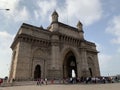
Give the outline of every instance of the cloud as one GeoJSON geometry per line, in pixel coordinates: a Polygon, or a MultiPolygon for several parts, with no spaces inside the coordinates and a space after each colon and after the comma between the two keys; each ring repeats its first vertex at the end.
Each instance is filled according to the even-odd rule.
{"type": "Polygon", "coordinates": [[[19,21],[26,21],[29,20],[29,18],[30,17],[28,12],[27,10],[26,7],[23,7],[23,9],[19,11],[17,11],[15,12],[13,17],[14,17],[14,19],[16,22],[19,22],[19,21]],[[15,14],[17,14],[17,16],[15,14]],[[14,16],[15,16],[15,17],[14,16]]]}
{"type": "Polygon", "coordinates": [[[118,16],[115,16],[109,20],[108,25],[105,30],[106,32],[112,35],[110,42],[111,40],[111,44],[114,44],[114,47],[117,48],[115,51],[118,51],[110,56],[109,54],[110,57],[110,61],[109,61],[105,64],[109,67],[105,70],[108,70],[115,74],[120,74],[120,70],[118,69],[120,62],[120,45],[119,47],[120,43],[120,15],[116,15],[118,16]],[[107,64],[108,62],[108,66],[107,64]]]}
{"type": "Polygon", "coordinates": [[[120,64],[119,66],[120,62],[120,47],[118,46],[119,47],[115,46],[114,44],[115,49],[116,47],[118,48],[113,50],[118,51],[116,53],[112,53],[115,52],[111,50],[110,47],[106,47],[106,48],[105,47],[100,45],[100,53],[98,55],[99,62],[101,73],[101,75],[115,75],[120,74],[120,69],[119,68],[120,64]],[[107,48],[109,48],[111,52],[106,52],[105,48],[106,49],[107,48]]]}
{"type": "Polygon", "coordinates": [[[2,50],[3,52],[6,48],[7,46],[7,49],[10,42],[11,44],[11,41],[13,38],[14,37],[5,31],[1,32],[0,33],[0,39],[1,47],[0,48],[4,50],[2,50]]]}
{"type": "Polygon", "coordinates": [[[100,44],[97,43],[97,50],[100,50],[100,53],[98,53],[98,57],[99,63],[101,74],[102,76],[115,75],[119,74],[120,72],[119,67],[118,69],[120,61],[119,58],[120,60],[120,54],[119,56],[120,52],[118,53],[119,52],[112,54],[110,54],[106,53],[106,49],[105,51],[106,47],[105,49],[104,45],[100,44]]]}
{"type": "Polygon", "coordinates": [[[29,13],[26,7],[27,6],[22,6],[19,4],[20,0],[8,0],[10,1],[6,0],[2,0],[1,2],[0,0],[0,5],[1,7],[0,8],[2,8],[6,9],[7,8],[11,10],[6,13],[7,12],[3,12],[5,17],[7,17],[8,21],[9,19],[14,21],[16,21],[14,22],[27,21],[28,20],[30,16],[29,17],[29,13]],[[20,7],[22,8],[19,8],[20,7]]]}
{"type": "Polygon", "coordinates": [[[120,74],[120,71],[118,67],[119,67],[120,62],[119,58],[120,60],[120,58],[119,54],[113,55],[106,54],[104,53],[100,53],[99,56],[99,62],[101,74],[102,76],[115,75],[120,74]]]}
{"type": "Polygon", "coordinates": [[[106,27],[106,32],[111,34],[115,37],[110,41],[115,44],[120,44],[120,15],[113,17],[109,22],[107,29],[106,27]]]}
{"type": "Polygon", "coordinates": [[[51,10],[52,12],[55,8],[58,12],[60,17],[59,19],[64,22],[66,22],[70,24],[76,23],[75,21],[81,20],[85,25],[89,25],[99,20],[102,16],[102,9],[100,0],[90,0],[92,1],[86,0],[63,0],[66,2],[62,2],[62,6],[59,5],[60,2],[57,2],[57,0],[39,0],[38,4],[39,8],[37,11],[34,11],[35,16],[38,18],[38,14],[39,12],[39,16],[45,19],[46,19],[46,17],[51,10]]]}
{"type": "Polygon", "coordinates": [[[34,10],[35,19],[37,20],[39,17],[39,12],[36,10],[34,10]]]}
{"type": "Polygon", "coordinates": [[[55,9],[57,2],[56,4],[56,0],[48,0],[50,1],[46,0],[44,0],[39,2],[38,3],[38,4],[40,8],[42,13],[41,12],[41,16],[42,16],[46,15],[48,11],[55,9]],[[45,9],[42,9],[43,8],[45,9]]]}
{"type": "MultiPolygon", "coordinates": [[[[95,22],[99,20],[102,16],[102,8],[100,0],[90,0],[92,1],[86,0],[64,0],[60,1],[56,0],[36,0],[36,4],[34,4],[38,7],[34,9],[33,10],[34,16],[36,20],[40,18],[42,22],[43,21],[48,21],[48,19],[51,20],[50,14],[56,9],[59,13],[60,18],[58,18],[62,21],[67,23],[68,24],[73,25],[79,21],[77,20],[81,20],[82,21],[84,25],[90,25],[95,22]]],[[[31,17],[27,7],[29,7],[25,4],[23,5],[19,5],[21,4],[20,1],[22,0],[1,0],[0,2],[0,6],[5,8],[9,8],[10,10],[8,14],[4,13],[7,18],[8,16],[10,20],[11,18],[15,21],[18,22],[22,21],[26,21],[30,19],[30,17],[31,17]]]]}
{"type": "MultiPolygon", "coordinates": [[[[57,1],[55,0],[40,0],[37,2],[38,8],[37,10],[34,10],[34,13],[36,18],[41,17],[41,19],[44,19],[42,20],[46,19],[46,17],[50,11],[52,11],[56,8],[57,4],[57,1]]],[[[47,17],[47,19],[48,19],[48,18],[47,17]]]]}
{"type": "Polygon", "coordinates": [[[12,9],[10,10],[15,10],[15,8],[17,5],[19,1],[20,0],[0,0],[0,8],[4,9],[7,8],[12,9]]]}
{"type": "Polygon", "coordinates": [[[108,54],[104,53],[105,49],[106,48],[102,45],[97,43],[96,42],[97,48],[98,51],[99,49],[100,53],[98,53],[98,57],[99,63],[101,74],[102,76],[107,75],[108,75],[109,69],[111,67],[110,64],[107,63],[110,63],[112,60],[112,56],[108,54]]]}
{"type": "Polygon", "coordinates": [[[112,56],[106,54],[100,53],[99,56],[99,60],[100,62],[99,63],[101,68],[104,68],[101,70],[103,70],[108,67],[108,61],[109,63],[112,59],[112,56]]]}
{"type": "Polygon", "coordinates": [[[0,73],[1,71],[0,76],[1,77],[5,77],[3,76],[8,75],[9,69],[10,67],[10,63],[11,59],[10,61],[11,57],[11,52],[12,54],[10,47],[11,43],[13,39],[14,35],[12,35],[5,31],[3,31],[1,32],[0,30],[0,66],[4,66],[4,68],[0,68],[0,73]]]}
{"type": "Polygon", "coordinates": [[[66,8],[66,12],[68,12],[68,18],[74,20],[74,19],[78,19],[82,20],[82,21],[85,25],[89,25],[96,21],[100,19],[102,15],[102,9],[100,0],[90,0],[92,1],[86,0],[66,0],[66,6],[67,4],[66,8]]]}

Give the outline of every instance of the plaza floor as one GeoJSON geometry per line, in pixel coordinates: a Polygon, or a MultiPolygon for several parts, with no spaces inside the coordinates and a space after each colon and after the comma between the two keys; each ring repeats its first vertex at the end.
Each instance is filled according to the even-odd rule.
{"type": "Polygon", "coordinates": [[[23,86],[19,86],[5,87],[0,87],[0,90],[120,90],[120,83],[112,83],[110,84],[83,84],[69,85],[43,85],[39,86],[35,85],[23,86]]]}

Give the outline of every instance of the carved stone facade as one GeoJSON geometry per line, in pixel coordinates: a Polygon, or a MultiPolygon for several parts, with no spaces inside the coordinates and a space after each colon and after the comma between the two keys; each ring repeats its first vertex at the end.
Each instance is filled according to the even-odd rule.
{"type": "Polygon", "coordinates": [[[31,80],[39,78],[57,79],[68,78],[72,77],[72,71],[74,70],[75,77],[98,76],[100,76],[100,73],[98,59],[98,52],[96,49],[96,44],[85,40],[83,34],[84,34],[81,21],[77,23],[77,28],[64,24],[58,21],[58,14],[55,10],[52,15],[52,21],[50,25],[47,29],[45,29],[41,26],[42,27],[38,27],[23,23],[18,32],[11,46],[13,52],[12,59],[11,68],[10,72],[9,79],[22,80],[31,80]]]}

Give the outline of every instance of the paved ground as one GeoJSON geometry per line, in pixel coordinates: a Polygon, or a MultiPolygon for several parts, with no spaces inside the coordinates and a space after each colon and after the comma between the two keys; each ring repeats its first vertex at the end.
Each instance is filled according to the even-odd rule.
{"type": "Polygon", "coordinates": [[[0,90],[120,90],[120,83],[113,83],[111,84],[94,84],[84,85],[78,84],[80,85],[46,85],[38,86],[34,85],[28,86],[20,86],[6,87],[0,87],[0,90]]]}

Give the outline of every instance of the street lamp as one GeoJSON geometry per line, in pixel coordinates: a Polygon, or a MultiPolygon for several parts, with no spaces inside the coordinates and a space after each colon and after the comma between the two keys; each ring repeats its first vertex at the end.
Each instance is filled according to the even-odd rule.
{"type": "Polygon", "coordinates": [[[11,9],[6,8],[8,9],[0,9],[0,10],[4,10],[9,11],[11,9]]]}

